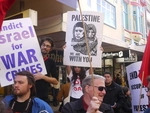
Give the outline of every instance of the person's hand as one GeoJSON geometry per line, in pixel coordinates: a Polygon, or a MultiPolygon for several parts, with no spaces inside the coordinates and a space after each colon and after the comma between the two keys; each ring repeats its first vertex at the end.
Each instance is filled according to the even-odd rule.
{"type": "Polygon", "coordinates": [[[103,113],[99,111],[99,108],[102,102],[103,101],[99,101],[97,97],[93,97],[89,105],[86,113],[103,113]]]}
{"type": "Polygon", "coordinates": [[[36,82],[36,80],[41,80],[42,79],[44,75],[43,75],[39,72],[37,72],[37,73],[33,75],[36,82]]]}
{"type": "Polygon", "coordinates": [[[113,106],[110,107],[115,108],[116,108],[116,104],[115,102],[113,106]]]}

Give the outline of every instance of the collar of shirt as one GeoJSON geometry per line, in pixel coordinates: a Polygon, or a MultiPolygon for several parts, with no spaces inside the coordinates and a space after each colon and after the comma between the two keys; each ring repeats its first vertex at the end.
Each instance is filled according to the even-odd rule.
{"type": "Polygon", "coordinates": [[[47,57],[42,58],[44,59],[45,62],[48,58],[49,57],[47,57]]]}
{"type": "Polygon", "coordinates": [[[83,107],[86,112],[88,108],[88,106],[85,102],[83,98],[82,99],[83,107]]]}

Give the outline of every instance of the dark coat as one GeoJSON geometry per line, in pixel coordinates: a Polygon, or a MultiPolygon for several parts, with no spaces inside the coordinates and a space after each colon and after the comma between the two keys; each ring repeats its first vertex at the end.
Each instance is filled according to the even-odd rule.
{"type": "Polygon", "coordinates": [[[124,99],[124,95],[122,89],[119,85],[114,82],[112,82],[112,84],[108,86],[106,86],[107,90],[106,89],[106,93],[104,97],[103,102],[112,106],[114,105],[115,102],[116,104],[116,108],[114,108],[114,112],[116,113],[120,113],[120,108],[122,107],[124,99]]]}
{"type": "MultiPolygon", "coordinates": [[[[37,97],[41,98],[45,97],[43,98],[47,97],[48,98],[49,91],[50,83],[47,82],[47,81],[40,79],[42,80],[37,80],[36,83],[36,89],[37,97]]],[[[51,76],[57,79],[58,81],[58,75],[55,62],[53,59],[49,58],[48,59],[44,61],[46,68],[47,74],[44,76],[49,76],[50,77],[51,76]]]]}
{"type": "MultiPolygon", "coordinates": [[[[79,100],[65,104],[65,106],[63,106],[61,113],[86,113],[86,109],[85,111],[82,102],[83,104],[82,100],[82,96],[79,100]]],[[[112,107],[106,104],[102,103],[99,109],[101,112],[106,113],[114,113],[113,109],[111,108],[112,107]]]]}
{"type": "Polygon", "coordinates": [[[131,99],[129,96],[126,96],[124,101],[120,112],[123,113],[132,113],[131,99]]]}

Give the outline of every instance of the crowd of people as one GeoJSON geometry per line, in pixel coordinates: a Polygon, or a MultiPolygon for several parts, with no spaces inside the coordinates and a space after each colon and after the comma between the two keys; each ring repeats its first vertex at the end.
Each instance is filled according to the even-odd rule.
{"type": "MultiPolygon", "coordinates": [[[[101,75],[92,74],[93,69],[85,70],[85,67],[70,66],[66,66],[67,78],[67,83],[62,85],[57,95],[56,92],[53,98],[53,103],[57,102],[61,102],[59,110],[60,113],[132,113],[132,107],[131,102],[130,91],[128,87],[123,87],[119,84],[113,81],[113,77],[110,72],[106,72],[101,75]],[[64,105],[64,100],[69,96],[68,102],[64,105]]],[[[48,57],[49,52],[51,51],[54,46],[53,39],[45,37],[41,40],[40,44],[41,50],[46,68],[48,74],[44,75],[39,72],[33,75],[27,71],[23,71],[16,73],[16,75],[12,89],[12,95],[6,95],[2,101],[1,99],[0,106],[0,113],[52,113],[54,112],[50,105],[50,101],[48,96],[49,94],[49,88],[51,84],[55,85],[58,84],[58,75],[56,67],[55,61],[48,57]]],[[[148,91],[147,96],[150,97],[150,79],[148,79],[149,82],[148,87],[148,91]]],[[[149,113],[150,111],[149,109],[146,109],[144,113],[149,113]]]]}
{"type": "MultiPolygon", "coordinates": [[[[117,75],[116,82],[113,81],[113,76],[108,72],[104,72],[103,75],[99,75],[93,74],[93,69],[85,70],[84,67],[72,66],[66,66],[67,78],[68,83],[62,85],[60,89],[61,90],[53,88],[52,92],[53,96],[53,105],[57,107],[57,101],[62,102],[58,112],[65,113],[132,113],[132,107],[131,102],[130,91],[128,87],[121,87],[120,75],[117,75]],[[64,101],[68,96],[69,98],[68,102],[64,104],[64,101]]],[[[56,67],[55,61],[47,56],[54,47],[54,41],[50,38],[43,38],[40,42],[40,46],[46,69],[47,73],[46,76],[39,72],[33,75],[33,74],[27,71],[21,71],[17,73],[14,79],[14,83],[12,86],[12,95],[8,95],[1,99],[0,100],[0,113],[53,113],[54,111],[50,105],[50,101],[48,96],[49,94],[49,89],[51,85],[57,85],[59,81],[59,76],[56,67]]],[[[85,29],[87,32],[88,43],[90,48],[90,53],[93,57],[97,55],[97,45],[98,43],[96,35],[96,27],[92,24],[88,24],[79,22],[74,25],[73,32],[72,44],[73,48],[76,52],[79,52],[84,55],[87,55],[88,51],[86,47],[85,35],[84,34],[83,24],[85,25],[85,29]]],[[[1,13],[0,28],[7,11],[14,2],[16,0],[3,0],[1,3],[1,13]],[[5,8],[5,10],[2,9],[5,8]]],[[[147,89],[148,87],[147,95],[150,102],[150,76],[148,79],[148,84],[147,89]]],[[[146,113],[150,113],[150,107],[143,112],[146,113]]]]}
{"type": "MultiPolygon", "coordinates": [[[[61,113],[132,113],[132,107],[131,102],[130,91],[128,87],[123,87],[119,84],[113,81],[113,77],[110,72],[104,72],[103,75],[98,75],[94,74],[91,76],[93,70],[87,70],[83,67],[72,66],[66,66],[67,78],[67,83],[62,85],[59,91],[59,93],[53,96],[53,104],[57,101],[62,103],[60,106],[59,111],[61,113]],[[64,105],[64,99],[68,97],[70,98],[68,103],[64,105]]],[[[23,71],[16,73],[16,75],[12,89],[12,95],[8,95],[2,100],[0,100],[0,113],[52,113],[54,112],[50,105],[50,101],[48,96],[49,94],[49,88],[51,84],[55,85],[58,84],[58,76],[55,61],[48,57],[49,52],[51,51],[54,46],[53,40],[49,38],[43,38],[40,43],[41,50],[46,68],[47,72],[46,76],[41,74],[43,73],[38,72],[34,75],[27,71],[23,71]]],[[[148,89],[147,96],[150,101],[150,78],[148,78],[148,89]]],[[[146,109],[143,113],[149,113],[150,109],[146,109]]]]}

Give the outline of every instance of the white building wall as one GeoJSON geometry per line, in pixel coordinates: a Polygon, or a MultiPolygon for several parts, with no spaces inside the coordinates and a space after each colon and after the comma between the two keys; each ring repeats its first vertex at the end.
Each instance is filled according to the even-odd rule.
{"type": "MultiPolygon", "coordinates": [[[[105,24],[104,23],[103,32],[103,36],[104,36],[103,38],[107,37],[107,38],[109,37],[110,39],[111,37],[110,41],[113,41],[112,44],[114,44],[114,42],[115,41],[111,40],[112,39],[114,39],[118,41],[116,42],[121,41],[121,42],[123,41],[125,43],[122,37],[123,36],[122,21],[122,9],[121,0],[117,0],[117,3],[116,0],[109,0],[109,4],[110,3],[115,6],[116,10],[116,28],[112,28],[112,27],[105,24]]],[[[80,0],[81,10],[84,11],[97,11],[97,0],[91,0],[92,2],[91,7],[88,6],[87,1],[88,0],[80,0]]],[[[79,8],[76,9],[79,10],[79,8]]],[[[117,43],[116,45],[118,45],[117,43]]]]}

